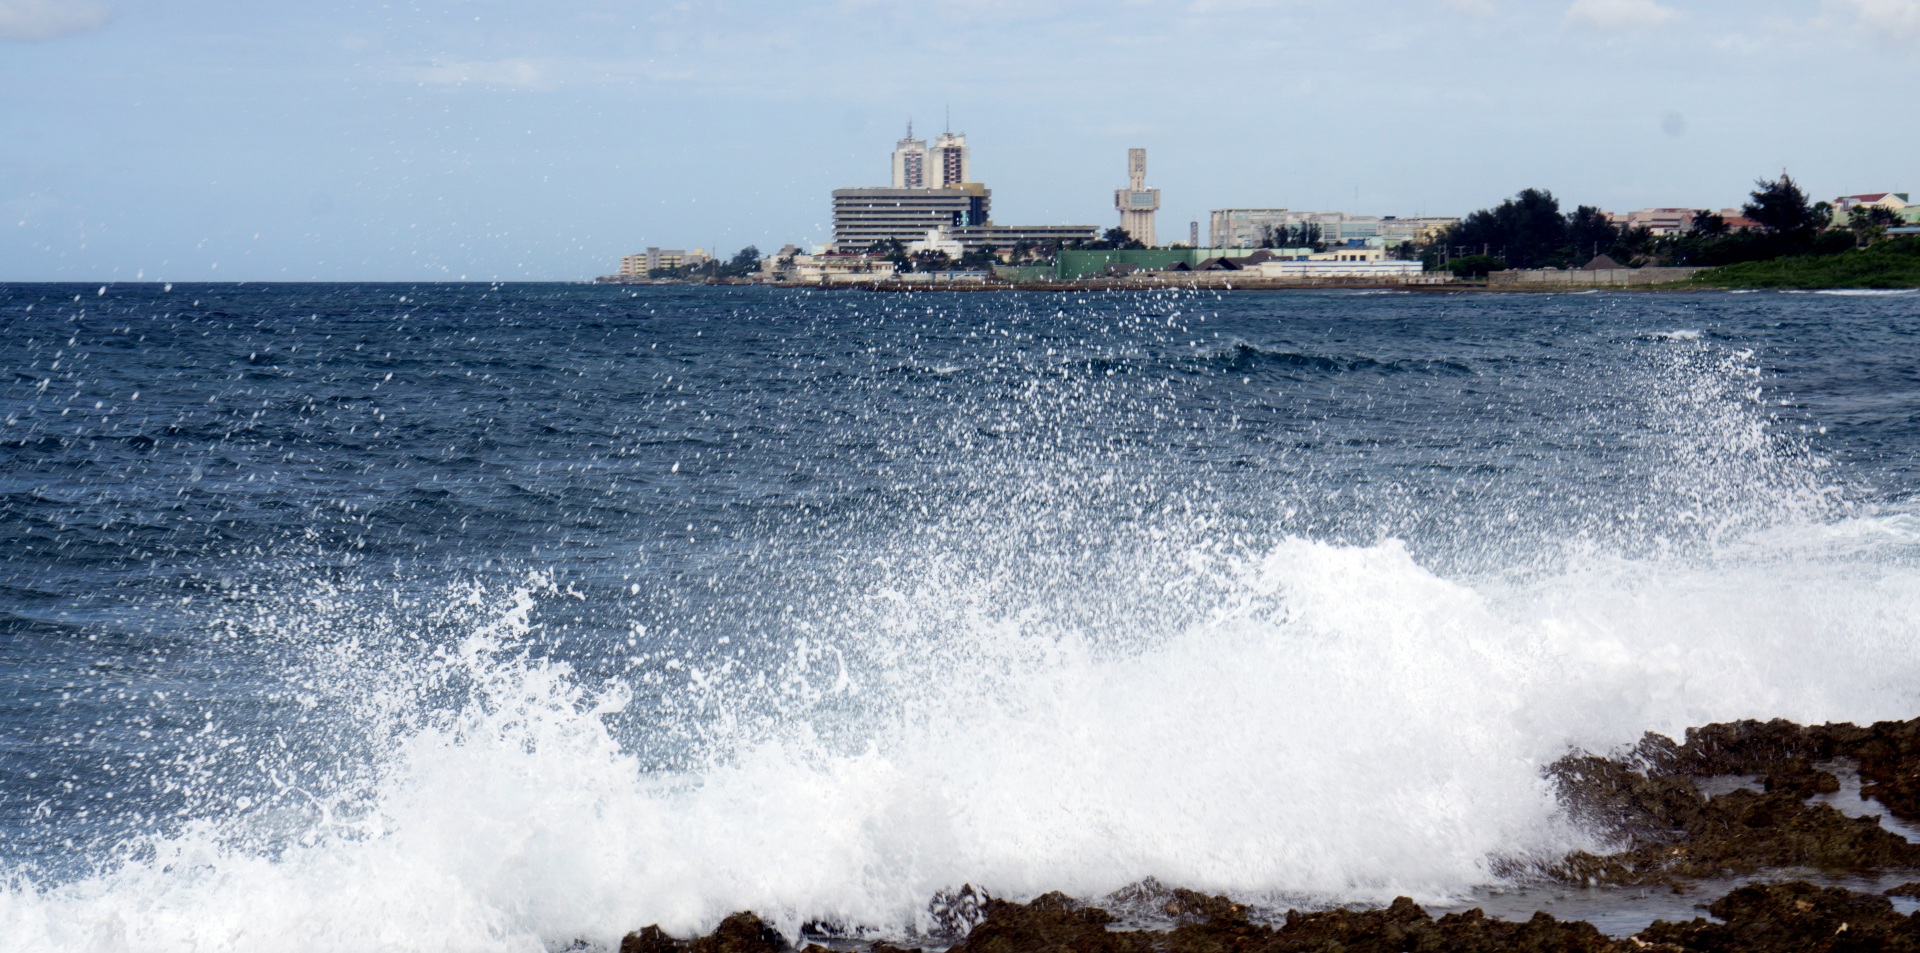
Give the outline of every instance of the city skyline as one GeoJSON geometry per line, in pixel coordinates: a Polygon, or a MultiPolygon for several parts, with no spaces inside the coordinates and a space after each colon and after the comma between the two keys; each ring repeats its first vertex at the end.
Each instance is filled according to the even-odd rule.
{"type": "Polygon", "coordinates": [[[1893,0],[1664,4],[1650,0],[1592,0],[1532,6],[1477,0],[1353,11],[1288,2],[1205,0],[1167,6],[980,2],[909,10],[848,1],[805,10],[749,2],[680,7],[564,3],[538,15],[490,0],[392,11],[371,3],[288,13],[221,1],[171,5],[0,0],[0,117],[14,133],[0,148],[0,278],[12,280],[571,279],[603,272],[609,259],[649,245],[728,249],[830,240],[830,191],[887,180],[883,154],[914,116],[926,127],[944,105],[978,148],[970,178],[992,184],[995,202],[1031,222],[1112,222],[1117,155],[1148,148],[1169,235],[1215,208],[1268,206],[1410,216],[1464,214],[1531,186],[1551,189],[1565,201],[1619,209],[1737,205],[1755,179],[1789,169],[1815,196],[1912,189],[1919,138],[1896,93],[1920,85],[1920,1],[1893,0]],[[1113,69],[1146,57],[1155,69],[1113,69]]]}

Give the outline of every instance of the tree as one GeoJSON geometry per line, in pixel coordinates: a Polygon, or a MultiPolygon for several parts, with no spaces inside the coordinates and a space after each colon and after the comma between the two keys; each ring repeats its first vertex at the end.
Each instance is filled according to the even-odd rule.
{"type": "Polygon", "coordinates": [[[1724,217],[1709,210],[1702,209],[1695,212],[1691,226],[1691,231],[1702,236],[1715,237],[1727,234],[1731,228],[1724,217]]]}
{"type": "Polygon", "coordinates": [[[1582,205],[1567,219],[1566,234],[1567,243],[1572,252],[1569,263],[1582,259],[1590,260],[1602,254],[1609,254],[1622,244],[1623,231],[1608,220],[1605,214],[1595,207],[1582,205]]]}
{"type": "Polygon", "coordinates": [[[761,255],[756,246],[750,245],[737,252],[724,268],[720,269],[718,273],[724,276],[735,277],[742,277],[758,271],[760,266],[761,255]]]}
{"type": "Polygon", "coordinates": [[[1849,209],[1847,228],[1853,232],[1859,245],[1870,245],[1884,237],[1887,228],[1898,225],[1901,219],[1890,210],[1881,206],[1861,205],[1849,209]]]}
{"type": "Polygon", "coordinates": [[[1101,239],[1102,247],[1121,250],[1134,249],[1143,249],[1147,247],[1124,229],[1119,227],[1107,229],[1103,234],[1101,239]]]}
{"type": "Polygon", "coordinates": [[[1557,199],[1548,191],[1528,188],[1492,209],[1473,212],[1451,229],[1446,243],[1470,254],[1477,252],[1503,258],[1511,268],[1533,268],[1563,262],[1566,256],[1568,221],[1560,215],[1557,199]]]}
{"type": "Polygon", "coordinates": [[[1779,235],[1797,237],[1808,237],[1821,226],[1815,210],[1800,187],[1784,171],[1776,181],[1756,180],[1756,188],[1751,194],[1751,201],[1742,206],[1742,214],[1758,223],[1767,231],[1779,235]]]}

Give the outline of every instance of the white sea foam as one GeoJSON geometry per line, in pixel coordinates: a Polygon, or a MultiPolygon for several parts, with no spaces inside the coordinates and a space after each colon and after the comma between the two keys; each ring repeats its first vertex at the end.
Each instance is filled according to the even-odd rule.
{"type": "Polygon", "coordinates": [[[1671,331],[1653,332],[1650,336],[1657,339],[1680,341],[1697,341],[1701,335],[1700,331],[1689,329],[1680,329],[1671,331]]]}
{"type": "MultiPolygon", "coordinates": [[[[567,670],[516,655],[537,585],[510,598],[436,670],[467,686],[465,701],[394,735],[361,812],[278,852],[245,848],[213,821],[156,845],[157,854],[80,882],[45,888],[18,882],[0,896],[0,950],[537,950],[581,937],[603,945],[647,922],[691,932],[733,909],[754,908],[793,929],[808,916],[901,929],[935,891],[968,882],[1013,895],[1057,888],[1093,896],[1146,876],[1246,896],[1439,899],[1494,880],[1499,858],[1545,857],[1585,842],[1560,820],[1540,769],[1572,745],[1602,748],[1718,719],[1773,715],[1810,720],[1910,717],[1920,665],[1908,621],[1920,614],[1912,526],[1900,519],[1774,529],[1691,565],[1596,559],[1526,583],[1439,579],[1394,542],[1356,548],[1290,538],[1249,559],[1191,558],[1186,571],[1232,579],[1208,620],[1125,651],[1105,651],[1101,634],[1032,627],[1030,606],[982,607],[962,594],[880,598],[898,611],[800,648],[778,673],[814,706],[736,733],[698,769],[651,776],[617,741],[603,717],[628,702],[618,688],[586,689],[567,670]]],[[[340,684],[369,684],[368,712],[406,692],[390,658],[346,654],[340,684]]],[[[770,683],[703,672],[710,712],[754,704],[770,683]]]]}

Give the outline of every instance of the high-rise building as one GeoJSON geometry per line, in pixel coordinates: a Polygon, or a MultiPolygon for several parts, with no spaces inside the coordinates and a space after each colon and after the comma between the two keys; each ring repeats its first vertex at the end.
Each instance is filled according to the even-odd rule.
{"type": "Polygon", "coordinates": [[[913,138],[912,123],[908,122],[906,137],[899,141],[892,155],[892,167],[891,186],[896,189],[907,188],[919,189],[928,187],[927,170],[929,155],[927,142],[913,138]]]}
{"type": "Polygon", "coordinates": [[[958,188],[971,181],[969,151],[964,134],[956,134],[949,131],[943,133],[934,140],[929,155],[931,166],[927,187],[940,188],[958,188]]]}
{"type": "Polygon", "coordinates": [[[1156,245],[1154,229],[1155,213],[1160,205],[1159,190],[1147,188],[1145,184],[1146,166],[1146,151],[1142,148],[1133,148],[1128,151],[1129,187],[1115,191],[1115,203],[1120,215],[1120,227],[1133,238],[1150,247],[1156,245]]]}
{"type": "Polygon", "coordinates": [[[954,243],[966,250],[1080,242],[1095,239],[1097,228],[1087,225],[996,225],[989,218],[991,190],[970,180],[969,150],[964,134],[944,132],[931,145],[913,138],[910,123],[906,138],[899,141],[892,155],[891,188],[843,188],[833,192],[833,247],[842,252],[861,252],[891,243],[954,243]]]}

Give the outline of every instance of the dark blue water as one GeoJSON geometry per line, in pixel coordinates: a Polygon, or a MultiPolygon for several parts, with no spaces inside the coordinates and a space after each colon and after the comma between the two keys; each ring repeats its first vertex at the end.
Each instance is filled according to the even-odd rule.
{"type": "Polygon", "coordinates": [[[654,920],[692,927],[738,907],[900,924],[940,886],[1101,890],[1147,875],[1253,895],[1442,895],[1494,880],[1488,859],[1574,845],[1534,782],[1542,758],[1719,716],[1868,717],[1915,714],[1913,466],[1920,441],[1920,297],[1899,295],[888,294],[552,285],[0,285],[0,536],[0,871],[0,929],[31,950],[105,937],[132,949],[363,948],[513,948],[608,938],[654,920]],[[1512,771],[1467,781],[1460,761],[1509,759],[1512,771]],[[1399,812],[1389,848],[1358,822],[1399,812]]]}

